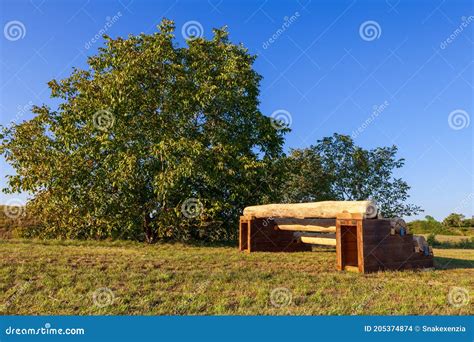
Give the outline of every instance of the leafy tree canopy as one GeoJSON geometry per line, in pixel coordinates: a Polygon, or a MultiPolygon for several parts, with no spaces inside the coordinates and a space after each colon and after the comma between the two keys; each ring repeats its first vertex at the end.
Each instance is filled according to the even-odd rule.
{"type": "Polygon", "coordinates": [[[227,239],[236,237],[235,221],[243,206],[264,201],[264,196],[271,196],[273,188],[266,173],[282,153],[283,136],[288,129],[279,129],[258,110],[259,83],[261,78],[253,69],[254,58],[243,46],[230,43],[226,28],[215,30],[212,40],[201,38],[188,40],[186,48],[177,46],[174,41],[174,23],[164,19],[157,32],[114,39],[104,36],[106,43],[95,56],[88,58],[88,70],[75,69],[68,78],[49,82],[52,97],[61,101],[55,110],[45,105],[33,107],[34,119],[2,129],[0,151],[14,168],[17,174],[9,176],[8,192],[28,192],[34,196],[28,207],[45,224],[38,234],[44,236],[75,238],[127,238],[154,241],[159,237],[227,239]]]}
{"type": "Polygon", "coordinates": [[[286,202],[297,202],[327,200],[362,200],[371,199],[376,201],[385,217],[408,216],[420,212],[420,207],[405,203],[409,196],[407,192],[410,188],[406,182],[393,176],[393,171],[404,166],[404,159],[396,159],[397,146],[381,147],[369,150],[364,149],[355,145],[353,139],[349,136],[338,134],[318,140],[317,144],[308,148],[291,150],[286,163],[289,174],[282,195],[286,202]]]}
{"type": "Polygon", "coordinates": [[[459,227],[463,226],[463,222],[465,217],[464,215],[455,213],[452,213],[446,217],[443,221],[442,224],[448,227],[459,227]]]}

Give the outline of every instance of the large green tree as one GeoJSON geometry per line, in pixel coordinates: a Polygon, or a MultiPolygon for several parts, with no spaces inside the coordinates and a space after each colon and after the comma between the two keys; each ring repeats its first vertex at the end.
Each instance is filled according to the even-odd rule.
{"type": "Polygon", "coordinates": [[[285,129],[278,129],[258,109],[259,82],[261,78],[253,69],[254,58],[243,46],[231,44],[226,29],[215,30],[211,40],[203,38],[189,39],[186,47],[178,47],[174,41],[174,23],[164,19],[156,33],[135,35],[114,39],[104,36],[106,43],[95,56],[89,57],[87,70],[75,69],[68,78],[49,82],[52,97],[60,100],[60,104],[53,109],[45,105],[33,107],[34,119],[2,129],[0,151],[17,172],[10,176],[7,192],[28,192],[33,196],[28,208],[43,224],[37,233],[43,236],[77,238],[125,238],[145,240],[151,242],[163,237],[180,238],[206,237],[213,239],[233,239],[236,232],[235,223],[241,209],[247,204],[265,201],[264,195],[270,197],[274,188],[269,171],[280,156],[285,129]]]}
{"type": "Polygon", "coordinates": [[[376,201],[384,216],[388,217],[413,215],[421,211],[418,206],[405,203],[409,196],[408,192],[410,188],[406,182],[394,176],[394,171],[404,165],[404,160],[396,157],[397,151],[396,146],[378,148],[367,150],[355,145],[353,139],[349,136],[338,134],[318,140],[317,144],[308,148],[292,150],[286,159],[287,179],[282,188],[282,195],[286,202],[297,202],[327,200],[362,200],[371,199],[376,201]]]}

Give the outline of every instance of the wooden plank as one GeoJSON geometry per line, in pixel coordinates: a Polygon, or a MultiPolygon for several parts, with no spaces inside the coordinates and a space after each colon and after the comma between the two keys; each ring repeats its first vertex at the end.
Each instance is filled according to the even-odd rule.
{"type": "Polygon", "coordinates": [[[406,253],[410,253],[414,251],[415,246],[414,242],[410,241],[398,240],[394,238],[387,238],[382,241],[376,242],[371,241],[368,243],[364,241],[364,248],[365,252],[369,252],[373,250],[390,251],[395,249],[398,250],[402,250],[406,252],[406,253]]]}
{"type": "Polygon", "coordinates": [[[425,268],[429,268],[433,267],[433,259],[427,259],[421,260],[415,260],[401,261],[389,263],[379,264],[365,264],[365,272],[375,272],[381,270],[397,270],[412,269],[425,268]]]}
{"type": "Polygon", "coordinates": [[[331,227],[336,225],[336,220],[331,218],[327,219],[321,218],[273,218],[273,221],[278,225],[311,225],[325,227],[331,227]]]}
{"type": "Polygon", "coordinates": [[[278,224],[277,228],[280,230],[291,231],[295,231],[316,232],[336,232],[336,227],[334,226],[326,227],[310,225],[282,225],[278,224]]]}
{"type": "Polygon", "coordinates": [[[364,234],[364,240],[366,244],[376,244],[380,242],[400,243],[409,243],[407,242],[413,243],[413,236],[411,235],[407,235],[401,236],[397,234],[396,235],[386,234],[364,234]]]}
{"type": "Polygon", "coordinates": [[[297,239],[301,237],[316,237],[327,238],[336,239],[336,234],[334,233],[325,233],[307,232],[294,232],[293,235],[295,239],[297,239]]]}
{"type": "Polygon", "coordinates": [[[383,248],[376,248],[371,250],[365,249],[365,259],[367,260],[373,258],[383,261],[389,262],[391,260],[405,260],[410,257],[411,254],[416,254],[413,248],[400,248],[397,244],[389,247],[383,248]]]}
{"type": "Polygon", "coordinates": [[[302,243],[313,244],[331,246],[336,246],[336,239],[332,238],[313,237],[309,237],[301,236],[300,239],[302,243]]]}
{"type": "Polygon", "coordinates": [[[271,204],[246,207],[243,212],[244,216],[249,216],[275,218],[281,217],[294,218],[335,218],[342,213],[348,213],[356,215],[352,217],[377,218],[377,211],[375,203],[371,201],[324,201],[322,202],[299,203],[283,204],[271,204]]]}

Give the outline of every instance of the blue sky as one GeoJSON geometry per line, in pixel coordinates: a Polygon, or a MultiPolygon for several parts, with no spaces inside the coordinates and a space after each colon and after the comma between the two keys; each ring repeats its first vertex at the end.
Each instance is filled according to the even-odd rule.
{"type": "MultiPolygon", "coordinates": [[[[74,67],[85,67],[86,57],[94,53],[104,40],[92,41],[102,28],[111,37],[153,32],[163,17],[175,20],[177,41],[184,45],[183,32],[196,32],[210,38],[214,27],[229,26],[231,41],[242,43],[258,56],[255,68],[264,77],[261,86],[261,111],[267,115],[283,115],[290,123],[292,131],[287,137],[286,149],[307,146],[335,132],[353,135],[357,144],[367,148],[396,144],[399,148],[399,156],[406,159],[406,166],[397,173],[411,185],[411,202],[422,206],[426,213],[441,219],[454,210],[470,217],[474,212],[473,105],[474,7],[470,1],[254,1],[142,1],[134,0],[112,1],[2,1],[0,9],[0,22],[3,34],[0,38],[0,124],[28,119],[30,105],[45,103],[53,105],[46,83],[53,78],[65,78],[74,67]]],[[[14,171],[0,159],[0,186],[5,187],[5,176],[14,171]]],[[[17,196],[0,194],[0,202],[5,203],[17,196]]]]}

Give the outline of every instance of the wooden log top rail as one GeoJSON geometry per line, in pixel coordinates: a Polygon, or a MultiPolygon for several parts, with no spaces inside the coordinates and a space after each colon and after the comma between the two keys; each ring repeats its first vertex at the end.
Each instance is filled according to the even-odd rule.
{"type": "Polygon", "coordinates": [[[243,215],[248,217],[265,218],[303,218],[301,219],[318,218],[322,219],[327,218],[331,218],[335,219],[339,214],[344,213],[359,214],[366,219],[376,218],[378,214],[378,210],[376,204],[372,201],[324,201],[322,202],[299,203],[281,204],[271,204],[246,207],[243,212],[243,215]]]}

